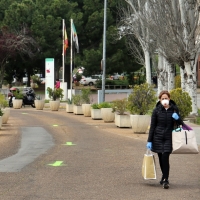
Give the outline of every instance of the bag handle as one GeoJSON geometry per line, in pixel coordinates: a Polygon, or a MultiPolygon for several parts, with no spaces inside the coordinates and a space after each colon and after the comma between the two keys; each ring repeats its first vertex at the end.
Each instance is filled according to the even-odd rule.
{"type": "Polygon", "coordinates": [[[147,148],[146,153],[148,155],[152,155],[152,151],[151,150],[147,148]]]}

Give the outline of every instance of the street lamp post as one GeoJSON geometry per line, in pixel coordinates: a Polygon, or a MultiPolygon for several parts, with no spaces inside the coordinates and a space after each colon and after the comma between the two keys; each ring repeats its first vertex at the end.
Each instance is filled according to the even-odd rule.
{"type": "Polygon", "coordinates": [[[107,0],[104,0],[104,19],[103,34],[103,55],[102,64],[103,68],[102,83],[102,102],[106,101],[105,100],[105,81],[106,77],[105,79],[106,75],[106,29],[107,13],[107,0]]]}

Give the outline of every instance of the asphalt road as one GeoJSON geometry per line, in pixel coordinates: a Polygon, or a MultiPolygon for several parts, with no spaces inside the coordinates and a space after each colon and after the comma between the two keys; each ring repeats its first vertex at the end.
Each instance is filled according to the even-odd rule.
{"type": "MultiPolygon", "coordinates": [[[[64,109],[57,112],[53,112],[48,109],[41,111],[37,111],[32,108],[23,108],[19,110],[12,109],[10,118],[7,125],[2,128],[1,132],[1,140],[5,139],[8,148],[0,149],[0,155],[1,161],[7,157],[10,157],[23,147],[20,143],[23,139],[24,129],[29,133],[34,134],[34,129],[38,143],[42,140],[44,132],[39,130],[45,130],[48,135],[52,138],[52,146],[44,151],[17,172],[0,172],[0,199],[3,200],[146,200],[185,200],[197,200],[200,196],[200,175],[199,171],[200,161],[200,154],[196,155],[171,155],[170,190],[164,190],[158,183],[161,175],[159,169],[157,157],[156,157],[158,176],[158,180],[146,181],[142,179],[141,172],[142,161],[145,151],[146,139],[146,135],[137,135],[132,133],[131,129],[122,129],[115,127],[114,123],[105,123],[101,120],[92,120],[90,117],[78,116],[71,113],[66,113],[64,109]],[[11,134],[18,134],[19,140],[11,134]],[[15,138],[17,146],[13,141],[15,138]]],[[[27,152],[25,159],[29,157],[29,150],[27,152]]],[[[19,162],[16,157],[16,164],[19,162]]],[[[44,149],[40,145],[39,148],[44,149]]],[[[36,144],[35,149],[38,149],[36,144]]],[[[34,148],[33,144],[31,148],[34,148]]]]}

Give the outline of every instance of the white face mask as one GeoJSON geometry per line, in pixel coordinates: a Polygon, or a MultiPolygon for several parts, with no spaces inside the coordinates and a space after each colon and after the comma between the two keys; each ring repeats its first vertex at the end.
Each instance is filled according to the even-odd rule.
{"type": "Polygon", "coordinates": [[[169,100],[165,99],[161,101],[162,105],[165,106],[169,105],[169,100]]]}

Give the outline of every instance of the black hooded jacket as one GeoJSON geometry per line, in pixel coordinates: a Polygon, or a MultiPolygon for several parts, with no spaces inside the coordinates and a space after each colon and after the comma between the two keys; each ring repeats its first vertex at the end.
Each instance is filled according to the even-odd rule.
{"type": "Polygon", "coordinates": [[[176,123],[176,124],[180,125],[183,123],[181,119],[175,120],[171,117],[175,111],[179,116],[179,111],[174,101],[170,99],[169,105],[171,106],[167,109],[165,109],[161,103],[160,104],[160,100],[156,105],[156,107],[153,111],[151,119],[151,123],[149,133],[148,142],[152,142],[152,151],[157,153],[172,152],[172,132],[174,128],[174,124],[176,123]]]}

